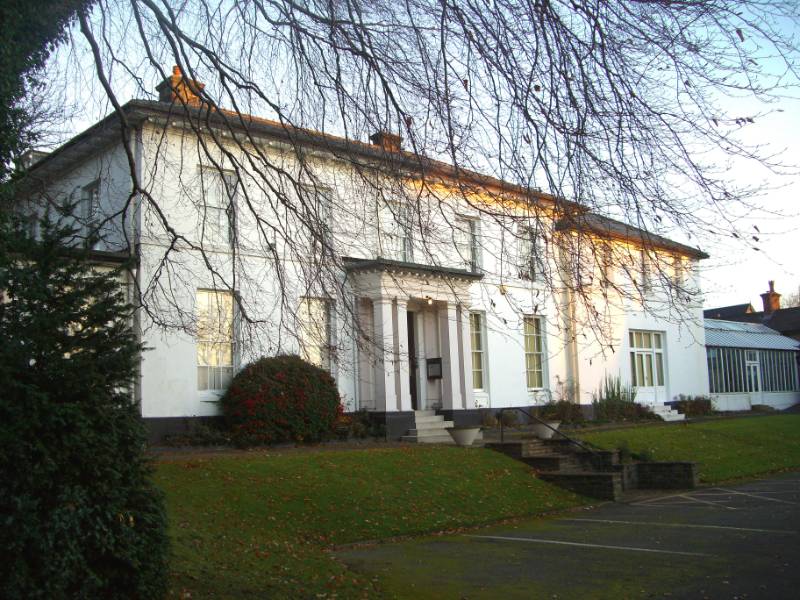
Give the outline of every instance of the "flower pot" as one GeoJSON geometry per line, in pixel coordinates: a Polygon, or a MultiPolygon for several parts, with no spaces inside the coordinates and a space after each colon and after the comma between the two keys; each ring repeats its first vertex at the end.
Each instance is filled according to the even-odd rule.
{"type": "Polygon", "coordinates": [[[457,445],[463,447],[467,447],[472,445],[480,431],[480,427],[449,427],[447,430],[457,445]]]}
{"type": "Polygon", "coordinates": [[[551,427],[548,427],[543,424],[539,423],[535,423],[532,428],[533,434],[537,437],[541,439],[551,439],[555,433],[554,429],[558,428],[560,424],[560,421],[548,421],[547,424],[551,427]],[[553,429],[549,428],[552,427],[553,429]]]}

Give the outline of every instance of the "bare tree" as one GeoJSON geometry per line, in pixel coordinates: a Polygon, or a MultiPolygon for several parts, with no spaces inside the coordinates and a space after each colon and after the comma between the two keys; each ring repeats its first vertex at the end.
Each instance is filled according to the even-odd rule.
{"type": "MultiPolygon", "coordinates": [[[[565,326],[574,340],[577,326],[606,342],[609,306],[634,300],[665,317],[680,318],[687,303],[695,302],[690,263],[681,262],[687,248],[669,249],[660,235],[680,236],[694,243],[713,235],[741,235],[728,217],[730,203],[748,204],[755,190],[738,188],[726,174],[727,161],[753,161],[779,171],[779,161],[743,144],[738,134],[761,116],[737,109],[737,99],[756,99],[763,105],[797,89],[797,3],[753,0],[669,1],[473,0],[265,0],[235,1],[102,0],[78,15],[78,29],[70,39],[79,65],[82,49],[90,56],[99,83],[117,114],[132,181],[122,213],[109,216],[131,221],[138,210],[165,250],[153,259],[147,280],[137,279],[139,299],[153,321],[163,326],[192,329],[180,295],[200,264],[219,287],[234,290],[245,324],[280,324],[296,330],[296,296],[337,298],[337,309],[352,317],[343,257],[359,255],[359,240],[341,235],[340,222],[363,228],[389,218],[393,231],[378,231],[379,254],[413,259],[396,245],[409,244],[415,262],[453,266],[443,249],[455,245],[454,202],[490,225],[481,251],[493,255],[502,271],[485,285],[502,285],[504,277],[532,276],[542,286],[531,293],[557,296],[565,290],[580,301],[565,326]],[[186,199],[209,187],[174,153],[168,128],[179,123],[181,147],[190,151],[221,178],[223,205],[188,202],[204,235],[191,236],[174,212],[167,211],[154,184],[167,171],[186,199]],[[174,63],[191,94],[176,94],[151,133],[159,154],[148,174],[136,170],[136,126],[121,97],[152,98],[156,82],[169,81],[174,63]],[[251,303],[265,278],[279,283],[269,315],[251,303]],[[224,242],[232,258],[216,253],[211,237],[222,213],[233,233],[224,242]],[[390,137],[368,148],[363,142],[376,131],[395,132],[405,140],[400,152],[390,137]],[[660,303],[645,302],[655,286],[663,290],[660,303]],[[611,267],[629,275],[625,279],[607,276],[611,267]],[[519,259],[521,244],[534,259],[519,259]],[[632,244],[609,244],[608,239],[634,240],[632,244]],[[185,260],[188,251],[200,257],[199,263],[185,260]],[[332,181],[330,163],[341,165],[332,181]]],[[[280,334],[269,345],[280,348],[280,334]]]]}

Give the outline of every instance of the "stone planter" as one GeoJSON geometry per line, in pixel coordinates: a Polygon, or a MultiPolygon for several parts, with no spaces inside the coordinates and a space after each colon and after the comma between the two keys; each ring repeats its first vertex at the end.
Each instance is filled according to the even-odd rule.
{"type": "Polygon", "coordinates": [[[551,429],[542,424],[538,423],[534,423],[532,429],[533,434],[540,439],[551,439],[556,433],[552,430],[558,428],[560,424],[560,421],[547,421],[548,425],[554,429],[551,429]]]}
{"type": "Polygon", "coordinates": [[[480,431],[480,427],[449,427],[447,430],[456,444],[461,447],[468,447],[472,445],[480,431]]]}

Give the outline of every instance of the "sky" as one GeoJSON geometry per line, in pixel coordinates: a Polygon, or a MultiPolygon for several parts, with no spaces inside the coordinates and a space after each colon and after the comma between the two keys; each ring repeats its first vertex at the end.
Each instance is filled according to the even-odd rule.
{"type": "MultiPolygon", "coordinates": [[[[741,141],[751,146],[760,146],[763,153],[778,155],[780,162],[797,167],[784,169],[782,174],[770,173],[756,165],[738,163],[726,173],[733,183],[758,186],[763,192],[757,200],[761,207],[741,214],[737,224],[738,230],[757,237],[757,241],[751,237],[744,242],[725,235],[677,240],[700,246],[711,258],[700,262],[705,307],[712,307],[751,302],[756,309],[761,309],[760,293],[766,291],[769,280],[774,280],[777,292],[786,294],[796,292],[800,284],[799,238],[800,224],[800,94],[798,90],[796,98],[786,98],[768,107],[770,113],[742,129],[740,136],[741,141]]],[[[95,79],[85,55],[77,60],[84,65],[81,73],[73,69],[71,90],[65,87],[65,94],[80,96],[75,98],[77,108],[67,128],[60,136],[64,140],[86,128],[111,109],[95,79]]],[[[757,115],[765,109],[750,102],[725,100],[730,112],[741,115],[757,115]]],[[[720,151],[719,164],[725,164],[725,158],[720,151]]],[[[62,52],[53,60],[65,60],[62,52]]],[[[129,98],[122,92],[119,98],[124,101],[129,98]]]]}

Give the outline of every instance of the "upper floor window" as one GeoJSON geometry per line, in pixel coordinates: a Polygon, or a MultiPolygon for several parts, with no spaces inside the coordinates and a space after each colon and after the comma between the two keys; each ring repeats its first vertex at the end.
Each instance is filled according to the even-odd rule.
{"type": "Polygon", "coordinates": [[[634,387],[659,387],[664,386],[664,334],[660,332],[630,330],[629,335],[631,373],[631,382],[634,387]]]}
{"type": "Polygon", "coordinates": [[[97,229],[98,225],[97,218],[99,214],[100,202],[100,180],[96,180],[82,188],[81,193],[79,215],[83,230],[83,234],[89,244],[89,238],[94,237],[92,245],[96,244],[97,229]]]}
{"type": "Polygon", "coordinates": [[[483,313],[477,312],[470,312],[470,329],[472,356],[472,372],[473,388],[476,390],[485,390],[485,344],[484,317],[483,313]]]}
{"type": "Polygon", "coordinates": [[[307,298],[301,298],[298,314],[298,337],[302,357],[309,362],[329,371],[332,365],[332,352],[333,346],[331,304],[328,300],[321,298],[307,298]]]}
{"type": "Polygon", "coordinates": [[[544,354],[543,325],[541,317],[530,316],[526,316],[523,323],[524,327],[524,343],[526,367],[526,380],[528,389],[539,389],[543,388],[544,378],[544,354]]]}
{"type": "Polygon", "coordinates": [[[332,227],[333,190],[329,187],[318,184],[300,184],[304,195],[303,202],[308,208],[310,215],[310,233],[312,241],[312,253],[317,254],[322,254],[326,248],[330,248],[333,242],[332,227]]]}
{"type": "Polygon", "coordinates": [[[198,290],[196,296],[197,340],[197,372],[198,390],[225,390],[231,382],[233,372],[234,338],[233,294],[228,291],[210,290],[198,290]]]}
{"type": "Polygon", "coordinates": [[[411,231],[412,227],[412,221],[407,204],[399,202],[385,202],[381,208],[380,219],[381,257],[408,262],[413,261],[413,251],[411,231]]]}
{"type": "Polygon", "coordinates": [[[652,267],[650,258],[646,249],[641,249],[639,255],[639,279],[640,291],[643,293],[649,293],[652,288],[652,267]]]}
{"type": "Polygon", "coordinates": [[[480,265],[479,229],[480,221],[474,218],[460,217],[456,217],[454,227],[454,239],[459,258],[460,267],[470,271],[479,271],[480,265]]]}
{"type": "Polygon", "coordinates": [[[203,240],[213,245],[227,246],[232,242],[235,226],[235,199],[239,182],[235,173],[230,171],[221,171],[215,168],[204,168],[200,170],[203,205],[203,210],[201,227],[203,240]]]}
{"type": "Polygon", "coordinates": [[[541,279],[544,271],[543,267],[544,263],[544,245],[541,236],[534,227],[526,226],[519,227],[518,236],[519,247],[518,258],[518,273],[520,278],[525,280],[536,281],[541,279]]]}

